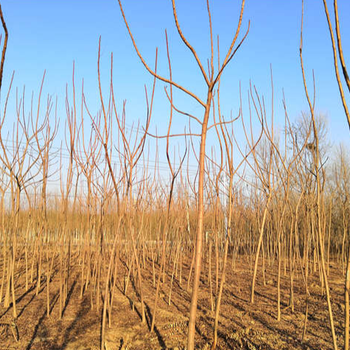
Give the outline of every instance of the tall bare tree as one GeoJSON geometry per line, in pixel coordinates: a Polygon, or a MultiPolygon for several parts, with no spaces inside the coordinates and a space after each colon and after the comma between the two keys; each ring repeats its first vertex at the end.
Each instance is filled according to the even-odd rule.
{"type": "Polygon", "coordinates": [[[213,37],[211,13],[209,5],[209,0],[207,0],[207,10],[209,23],[210,37],[210,46],[211,54],[207,73],[196,51],[182,32],[178,18],[175,2],[175,0],[172,0],[173,15],[178,33],[184,43],[191,52],[204,79],[206,88],[206,92],[204,100],[183,86],[170,79],[160,76],[149,67],[139,50],[128,23],[120,0],[118,0],[123,18],[136,52],[145,67],[149,73],[158,79],[180,90],[198,102],[204,110],[202,119],[190,115],[190,118],[195,119],[199,124],[201,129],[200,138],[199,165],[197,209],[198,213],[195,252],[194,275],[190,311],[187,346],[189,350],[193,350],[195,345],[194,338],[200,276],[201,272],[202,258],[203,234],[204,204],[204,192],[206,148],[206,144],[209,120],[211,113],[214,89],[218,82],[224,70],[232,59],[248,34],[249,26],[242,40],[235,46],[241,27],[245,3],[245,0],[242,1],[237,29],[224,59],[217,72],[214,68],[214,42],[213,37]]]}

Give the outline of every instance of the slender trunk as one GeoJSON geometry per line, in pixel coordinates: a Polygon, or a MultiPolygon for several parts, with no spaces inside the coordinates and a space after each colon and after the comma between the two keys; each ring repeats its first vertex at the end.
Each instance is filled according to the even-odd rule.
{"type": "Polygon", "coordinates": [[[251,292],[251,303],[254,303],[255,282],[256,280],[258,264],[258,263],[260,251],[262,245],[264,229],[269,203],[272,196],[271,192],[267,199],[263,215],[263,219],[261,224],[260,229],[258,244],[256,252],[254,269],[252,281],[251,292]]]}
{"type": "Polygon", "coordinates": [[[224,252],[224,259],[223,263],[222,274],[219,291],[218,292],[216,303],[215,313],[214,332],[214,338],[211,350],[213,350],[216,348],[217,342],[218,325],[220,308],[223,289],[224,283],[225,283],[226,271],[227,258],[228,250],[228,238],[226,238],[224,252]]]}
{"type": "Polygon", "coordinates": [[[348,252],[347,267],[346,271],[345,290],[345,327],[344,331],[345,333],[344,348],[345,350],[349,350],[349,331],[350,333],[349,324],[349,308],[350,310],[349,303],[350,282],[350,248],[349,246],[348,252]]]}
{"type": "Polygon", "coordinates": [[[187,346],[188,350],[194,350],[195,342],[194,343],[196,314],[197,308],[199,286],[201,269],[202,255],[203,233],[204,204],[204,187],[205,165],[205,157],[206,153],[205,150],[206,144],[207,128],[212,98],[212,90],[210,89],[208,93],[205,113],[202,126],[199,161],[198,195],[198,215],[195,256],[194,273],[194,278],[191,301],[188,331],[188,339],[187,346]]]}
{"type": "Polygon", "coordinates": [[[277,241],[278,239],[277,245],[278,243],[278,266],[277,285],[277,321],[280,321],[281,317],[281,293],[280,289],[281,271],[281,259],[282,261],[281,252],[281,234],[279,230],[277,241]]]}

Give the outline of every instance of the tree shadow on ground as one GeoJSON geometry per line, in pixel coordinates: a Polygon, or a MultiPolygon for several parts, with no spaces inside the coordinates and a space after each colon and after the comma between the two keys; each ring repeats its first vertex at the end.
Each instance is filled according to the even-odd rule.
{"type": "Polygon", "coordinates": [[[79,310],[74,319],[66,330],[63,337],[64,341],[61,347],[57,348],[57,350],[65,350],[70,342],[72,337],[75,334],[83,334],[84,330],[86,330],[86,325],[82,325],[82,327],[78,327],[78,323],[80,320],[84,320],[84,317],[88,314],[91,309],[90,308],[90,304],[86,297],[84,298],[80,304],[80,306],[79,310]]]}
{"type": "MultiPolygon", "coordinates": [[[[39,329],[47,315],[47,311],[46,308],[39,320],[34,329],[33,335],[32,336],[26,348],[26,350],[30,350],[31,349],[35,339],[37,336],[39,329]]],[[[50,313],[51,313],[54,306],[55,305],[59,295],[59,292],[57,292],[52,299],[52,303],[50,307],[50,313]]],[[[54,347],[51,347],[52,350],[56,350],[58,348],[54,347]]]]}

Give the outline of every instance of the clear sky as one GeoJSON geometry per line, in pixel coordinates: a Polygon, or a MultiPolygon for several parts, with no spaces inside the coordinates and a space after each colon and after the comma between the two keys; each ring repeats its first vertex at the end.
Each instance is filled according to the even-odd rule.
{"type": "MultiPolygon", "coordinates": [[[[76,84],[79,91],[82,77],[85,82],[85,92],[91,108],[95,114],[98,110],[97,60],[98,40],[102,36],[101,57],[104,91],[108,91],[108,81],[110,65],[110,52],[114,53],[114,82],[118,108],[121,109],[123,99],[127,101],[127,125],[138,119],[145,120],[145,103],[144,84],[151,88],[152,79],[143,67],[136,54],[129,38],[116,0],[15,0],[2,0],[1,4],[9,32],[9,39],[3,84],[2,101],[9,84],[10,75],[15,71],[14,86],[22,89],[25,84],[27,94],[33,90],[37,95],[44,69],[46,73],[44,92],[58,97],[60,124],[64,126],[66,83],[71,88],[73,59],[76,66],[76,84]]],[[[241,81],[244,110],[247,111],[246,97],[250,79],[265,98],[269,115],[271,97],[270,64],[273,70],[276,124],[282,124],[284,119],[282,104],[282,89],[284,89],[290,120],[296,120],[301,112],[308,110],[303,87],[299,59],[301,0],[247,0],[243,19],[242,33],[246,30],[249,19],[251,22],[250,31],[246,40],[226,71],[222,80],[222,113],[227,116],[231,113],[236,116],[239,103],[238,87],[241,81]]],[[[168,31],[174,79],[205,99],[204,81],[190,53],[180,40],[175,28],[170,0],[123,0],[124,9],[131,28],[141,51],[148,63],[153,67],[156,47],[159,47],[158,70],[168,76],[164,34],[164,29],[168,31]]],[[[350,135],[335,79],[331,46],[322,0],[305,0],[304,45],[305,67],[310,89],[312,91],[311,76],[314,69],[316,80],[316,111],[328,115],[330,136],[333,143],[341,141],[349,145],[350,135]]],[[[183,31],[197,51],[205,66],[210,53],[208,23],[205,0],[177,1],[179,21],[183,31]]],[[[240,4],[238,0],[210,0],[212,12],[214,37],[220,35],[220,51],[223,58],[237,25],[240,4]]],[[[169,107],[164,91],[164,83],[158,82],[151,129],[165,134],[169,113],[169,107]]],[[[338,0],[344,54],[350,68],[350,0],[338,0]]],[[[201,117],[202,108],[180,94],[175,94],[175,103],[180,108],[201,117]]],[[[179,115],[174,122],[174,130],[181,130],[189,123],[179,115]]],[[[8,111],[14,114],[14,90],[12,96],[13,106],[8,111]]]]}

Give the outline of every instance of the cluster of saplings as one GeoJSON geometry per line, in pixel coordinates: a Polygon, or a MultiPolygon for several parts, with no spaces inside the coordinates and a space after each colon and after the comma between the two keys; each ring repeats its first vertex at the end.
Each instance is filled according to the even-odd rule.
{"type": "MultiPolygon", "coordinates": [[[[12,92],[12,79],[3,103],[0,124],[0,244],[1,250],[0,281],[0,301],[5,308],[11,307],[14,319],[18,316],[16,301],[20,294],[35,287],[37,295],[44,286],[47,297],[47,316],[56,311],[61,319],[74,274],[79,273],[80,296],[90,295],[91,307],[101,311],[101,350],[104,346],[106,325],[112,328],[116,293],[131,295],[140,306],[140,322],[147,322],[143,289],[145,271],[152,271],[153,299],[146,302],[150,307],[150,332],[155,329],[160,289],[166,290],[170,305],[174,280],[192,293],[188,329],[188,348],[193,350],[200,275],[208,277],[211,309],[214,313],[212,349],[216,346],[220,311],[227,269],[234,269],[237,256],[245,256],[252,269],[250,302],[254,303],[256,280],[260,275],[265,282],[266,261],[277,267],[276,300],[277,320],[281,320],[281,273],[289,276],[289,308],[294,311],[294,280],[298,270],[302,272],[306,298],[309,293],[308,278],[310,274],[318,274],[322,290],[327,299],[330,327],[336,349],[336,340],[328,279],[331,261],[337,261],[345,276],[349,264],[350,164],[345,147],[333,147],[331,152],[327,142],[325,119],[316,115],[305,83],[305,93],[311,109],[296,121],[290,121],[285,100],[285,125],[276,132],[274,127],[273,92],[269,117],[264,99],[253,85],[249,88],[247,102],[249,112],[245,117],[242,96],[236,119],[225,119],[220,110],[220,85],[222,74],[247,36],[250,27],[239,41],[244,5],[243,0],[237,28],[226,54],[215,62],[214,53],[219,53],[219,42],[215,43],[212,34],[211,13],[208,5],[211,51],[208,68],[204,68],[196,52],[181,31],[173,1],[174,18],[180,37],[192,53],[204,80],[207,91],[204,100],[173,80],[167,35],[168,78],[157,74],[157,52],[153,68],[146,63],[138,49],[121,6],[122,13],[135,49],[145,67],[154,77],[153,85],[146,92],[145,122],[129,125],[124,106],[119,106],[114,96],[113,79],[113,57],[111,57],[111,77],[107,96],[100,79],[100,54],[98,60],[100,112],[92,114],[82,86],[77,92],[73,66],[73,80],[65,101],[66,117],[57,117],[57,104],[50,95],[45,99],[42,93],[45,75],[40,89],[27,109],[25,90],[16,93],[16,106],[7,106],[12,92]],[[162,136],[150,133],[156,83],[159,79],[167,84],[166,95],[170,105],[169,126],[162,136]],[[173,89],[177,89],[196,101],[203,108],[203,115],[199,117],[180,110],[173,99],[173,89]],[[171,134],[174,114],[197,123],[197,129],[181,134],[171,134]],[[54,281],[58,287],[58,308],[52,309],[52,294],[54,281]],[[216,140],[212,153],[205,152],[208,133],[216,140]],[[136,292],[132,293],[128,283],[132,278],[136,292]],[[243,145],[236,132],[237,128],[244,137],[243,145]],[[123,281],[123,291],[116,287],[119,280],[123,281]]],[[[300,50],[302,75],[305,82],[301,43],[300,50]]],[[[304,334],[307,331],[307,309],[306,305],[304,334]]]]}

